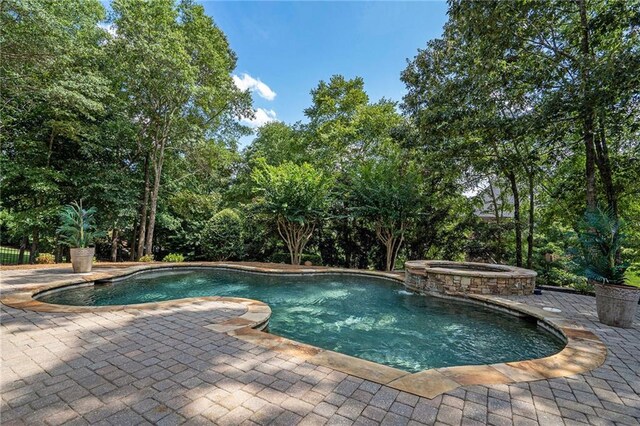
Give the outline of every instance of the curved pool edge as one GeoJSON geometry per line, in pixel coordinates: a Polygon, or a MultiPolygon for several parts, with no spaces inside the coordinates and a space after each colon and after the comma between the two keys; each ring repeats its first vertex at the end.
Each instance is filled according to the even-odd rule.
{"type": "Polygon", "coordinates": [[[58,282],[52,285],[41,284],[32,286],[29,291],[20,291],[0,296],[0,302],[10,307],[42,312],[83,313],[103,311],[176,308],[198,302],[216,302],[240,304],[245,306],[246,310],[243,314],[205,327],[275,351],[304,359],[314,364],[326,367],[367,380],[430,399],[462,386],[517,383],[569,376],[590,371],[603,364],[607,355],[606,346],[596,335],[584,327],[557,314],[523,303],[497,296],[465,294],[433,295],[482,305],[518,316],[534,317],[541,326],[545,327],[563,338],[566,342],[564,349],[553,355],[543,358],[522,361],[492,364],[449,367],[424,370],[417,373],[411,373],[384,365],[316,347],[262,331],[268,326],[271,310],[268,305],[257,300],[216,296],[180,299],[132,305],[88,306],[55,305],[42,302],[34,298],[38,294],[71,286],[99,281],[107,282],[123,279],[142,272],[186,268],[210,268],[239,270],[247,272],[281,274],[325,274],[330,273],[377,276],[403,283],[405,276],[393,273],[338,268],[312,267],[297,268],[281,265],[258,266],[220,262],[197,262],[199,263],[149,264],[131,267],[125,269],[96,273],[58,282]]]}

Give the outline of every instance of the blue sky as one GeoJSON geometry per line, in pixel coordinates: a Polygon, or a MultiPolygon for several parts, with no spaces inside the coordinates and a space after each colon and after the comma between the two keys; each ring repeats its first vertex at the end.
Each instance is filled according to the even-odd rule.
{"type": "Polygon", "coordinates": [[[305,119],[302,111],[311,104],[310,91],[321,80],[328,80],[333,74],[341,74],[349,78],[360,76],[365,80],[365,89],[373,102],[383,97],[399,101],[404,93],[404,86],[400,80],[400,73],[406,67],[406,58],[413,58],[419,48],[423,48],[428,40],[440,36],[446,19],[446,2],[344,2],[202,1],[206,11],[225,33],[238,57],[236,73],[238,85],[253,90],[254,104],[261,122],[274,119],[290,123],[305,119]]]}

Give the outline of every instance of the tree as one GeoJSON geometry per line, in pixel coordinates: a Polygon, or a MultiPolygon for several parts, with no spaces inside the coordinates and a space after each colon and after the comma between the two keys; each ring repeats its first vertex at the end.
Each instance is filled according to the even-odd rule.
{"type": "Polygon", "coordinates": [[[622,123],[637,122],[640,53],[637,48],[640,43],[640,34],[637,30],[640,8],[637,1],[578,0],[574,2],[564,3],[549,2],[537,4],[525,1],[509,2],[479,2],[457,1],[452,3],[451,10],[452,21],[461,22],[469,32],[467,40],[476,39],[487,45],[510,40],[512,47],[505,59],[512,69],[528,70],[517,79],[530,85],[529,92],[532,105],[540,114],[540,120],[562,132],[557,149],[567,149],[571,155],[580,157],[584,162],[584,190],[587,208],[596,208],[600,187],[609,208],[618,216],[618,201],[622,188],[616,184],[618,169],[616,162],[619,152],[612,151],[611,140],[618,142],[622,123]],[[581,147],[574,142],[578,137],[581,142],[581,147]]]}
{"type": "Polygon", "coordinates": [[[256,161],[261,158],[271,165],[278,165],[286,161],[297,163],[303,162],[309,159],[309,153],[305,151],[306,148],[304,131],[297,125],[290,125],[280,122],[273,122],[264,125],[258,129],[256,137],[251,144],[245,151],[245,160],[249,166],[255,165],[256,161]]]}
{"type": "Polygon", "coordinates": [[[59,205],[88,194],[69,194],[81,191],[74,184],[91,165],[82,162],[83,152],[93,146],[92,134],[97,133],[105,120],[105,103],[110,97],[109,83],[101,72],[102,53],[100,47],[107,33],[97,25],[105,17],[105,11],[99,1],[8,1],[2,2],[0,9],[0,81],[1,91],[0,112],[2,119],[0,126],[1,164],[3,175],[1,186],[3,207],[12,219],[11,236],[20,240],[23,251],[31,240],[31,261],[33,262],[42,242],[48,247],[56,245],[54,233],[59,205]]]}
{"type": "Polygon", "coordinates": [[[404,100],[404,107],[414,118],[420,130],[422,142],[437,162],[454,160],[461,179],[466,179],[471,188],[495,179],[505,180],[511,192],[514,216],[515,248],[515,263],[521,267],[523,263],[523,232],[521,208],[521,176],[526,176],[529,183],[530,222],[528,260],[530,264],[533,245],[533,199],[537,160],[535,139],[531,135],[534,130],[531,108],[533,102],[528,98],[527,85],[521,81],[522,69],[512,66],[505,58],[519,46],[506,36],[496,41],[488,37],[479,39],[471,22],[452,7],[451,19],[446,26],[444,40],[430,42],[409,65],[402,76],[409,90],[404,100]]]}
{"type": "Polygon", "coordinates": [[[176,5],[172,0],[148,2],[137,0],[118,0],[113,3],[113,24],[116,35],[109,44],[109,50],[117,60],[120,89],[118,93],[126,99],[130,106],[130,117],[137,125],[137,137],[140,148],[146,154],[144,187],[141,197],[138,256],[152,252],[163,166],[167,149],[178,148],[180,144],[214,135],[220,127],[228,124],[230,117],[249,116],[250,98],[248,94],[240,92],[233,83],[231,73],[235,67],[236,59],[224,35],[204,12],[204,8],[189,1],[182,1],[176,5]]]}
{"type": "Polygon", "coordinates": [[[310,122],[306,126],[306,134],[311,157],[319,166],[337,171],[345,170],[353,164],[370,155],[375,155],[377,148],[391,141],[393,131],[403,124],[403,120],[396,110],[396,103],[382,98],[376,103],[370,103],[369,98],[364,89],[364,80],[360,77],[349,80],[340,75],[333,75],[329,82],[322,81],[311,91],[312,105],[304,111],[310,122]]]}
{"type": "Polygon", "coordinates": [[[289,251],[292,264],[296,265],[300,264],[302,252],[309,241],[318,222],[323,218],[327,208],[331,183],[331,179],[308,163],[304,163],[300,165],[290,162],[284,162],[278,166],[272,166],[263,161],[252,173],[256,187],[255,191],[258,196],[257,205],[261,212],[275,221],[278,233],[284,241],[289,251]]]}
{"type": "Polygon", "coordinates": [[[207,258],[219,261],[224,261],[230,258],[239,258],[243,255],[244,243],[244,222],[240,215],[232,209],[223,209],[214,215],[206,225],[200,245],[202,246],[207,258]]]}
{"type": "Polygon", "coordinates": [[[420,211],[422,188],[422,177],[416,163],[400,153],[397,149],[391,148],[387,154],[377,159],[370,159],[363,162],[351,175],[346,190],[348,195],[350,210],[356,217],[368,220],[372,223],[375,229],[376,236],[385,247],[386,254],[385,267],[388,272],[392,270],[410,224],[416,219],[420,211]]]}

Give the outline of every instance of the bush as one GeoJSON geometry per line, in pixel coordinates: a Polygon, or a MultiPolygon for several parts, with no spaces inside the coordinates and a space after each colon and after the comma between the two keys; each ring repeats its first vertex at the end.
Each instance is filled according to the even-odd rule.
{"type": "Polygon", "coordinates": [[[595,290],[593,284],[588,281],[588,280],[585,279],[581,282],[577,282],[571,285],[571,287],[579,293],[582,294],[593,294],[595,290]]]}
{"type": "Polygon", "coordinates": [[[550,267],[548,270],[540,272],[536,281],[538,284],[545,285],[567,287],[578,289],[584,288],[587,283],[587,279],[586,278],[572,273],[558,267],[550,267]]]}
{"type": "Polygon", "coordinates": [[[37,256],[36,261],[37,264],[54,264],[55,262],[55,258],[53,254],[47,253],[42,253],[37,256]]]}
{"type": "Polygon", "coordinates": [[[201,243],[201,247],[207,259],[222,261],[232,258],[240,258],[244,251],[244,221],[236,211],[232,209],[224,209],[214,215],[205,226],[201,243]]]}
{"type": "MultiPolygon", "coordinates": [[[[274,253],[270,258],[270,262],[274,263],[278,263],[291,264],[291,258],[289,253],[278,252],[280,253],[274,253]]],[[[309,261],[314,265],[322,265],[322,256],[315,254],[302,254],[301,259],[301,264],[303,264],[307,261],[309,261]]]]}
{"type": "Polygon", "coordinates": [[[174,262],[178,263],[180,262],[184,262],[184,257],[182,254],[178,253],[171,253],[167,255],[161,260],[164,262],[174,262]]]}
{"type": "Polygon", "coordinates": [[[140,257],[138,261],[141,262],[153,262],[154,260],[154,256],[150,254],[140,257]]]}

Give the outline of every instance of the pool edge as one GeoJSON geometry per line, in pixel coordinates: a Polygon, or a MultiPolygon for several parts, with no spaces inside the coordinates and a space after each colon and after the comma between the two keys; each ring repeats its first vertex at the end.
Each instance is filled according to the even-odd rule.
{"type": "Polygon", "coordinates": [[[268,305],[257,300],[216,296],[180,299],[134,305],[86,306],[55,305],[41,302],[34,298],[38,294],[70,286],[98,281],[120,280],[145,271],[186,268],[208,268],[240,270],[245,272],[308,275],[332,273],[374,276],[404,282],[404,276],[395,273],[339,268],[315,267],[286,268],[274,264],[267,267],[225,262],[199,262],[193,263],[159,264],[138,265],[124,269],[91,274],[50,284],[33,285],[29,290],[0,295],[0,303],[15,308],[42,312],[81,313],[135,309],[154,309],[186,305],[196,302],[216,301],[243,304],[247,310],[240,316],[206,326],[210,330],[227,334],[254,344],[304,359],[311,363],[329,368],[399,390],[428,398],[432,398],[462,386],[500,384],[526,382],[568,376],[593,370],[603,364],[607,355],[606,346],[595,334],[584,327],[559,315],[524,303],[489,295],[453,294],[446,297],[534,318],[554,330],[566,340],[566,345],[561,351],[548,357],[522,361],[482,365],[460,366],[423,370],[417,373],[411,373],[391,367],[313,346],[262,331],[266,328],[272,312],[268,305]]]}

